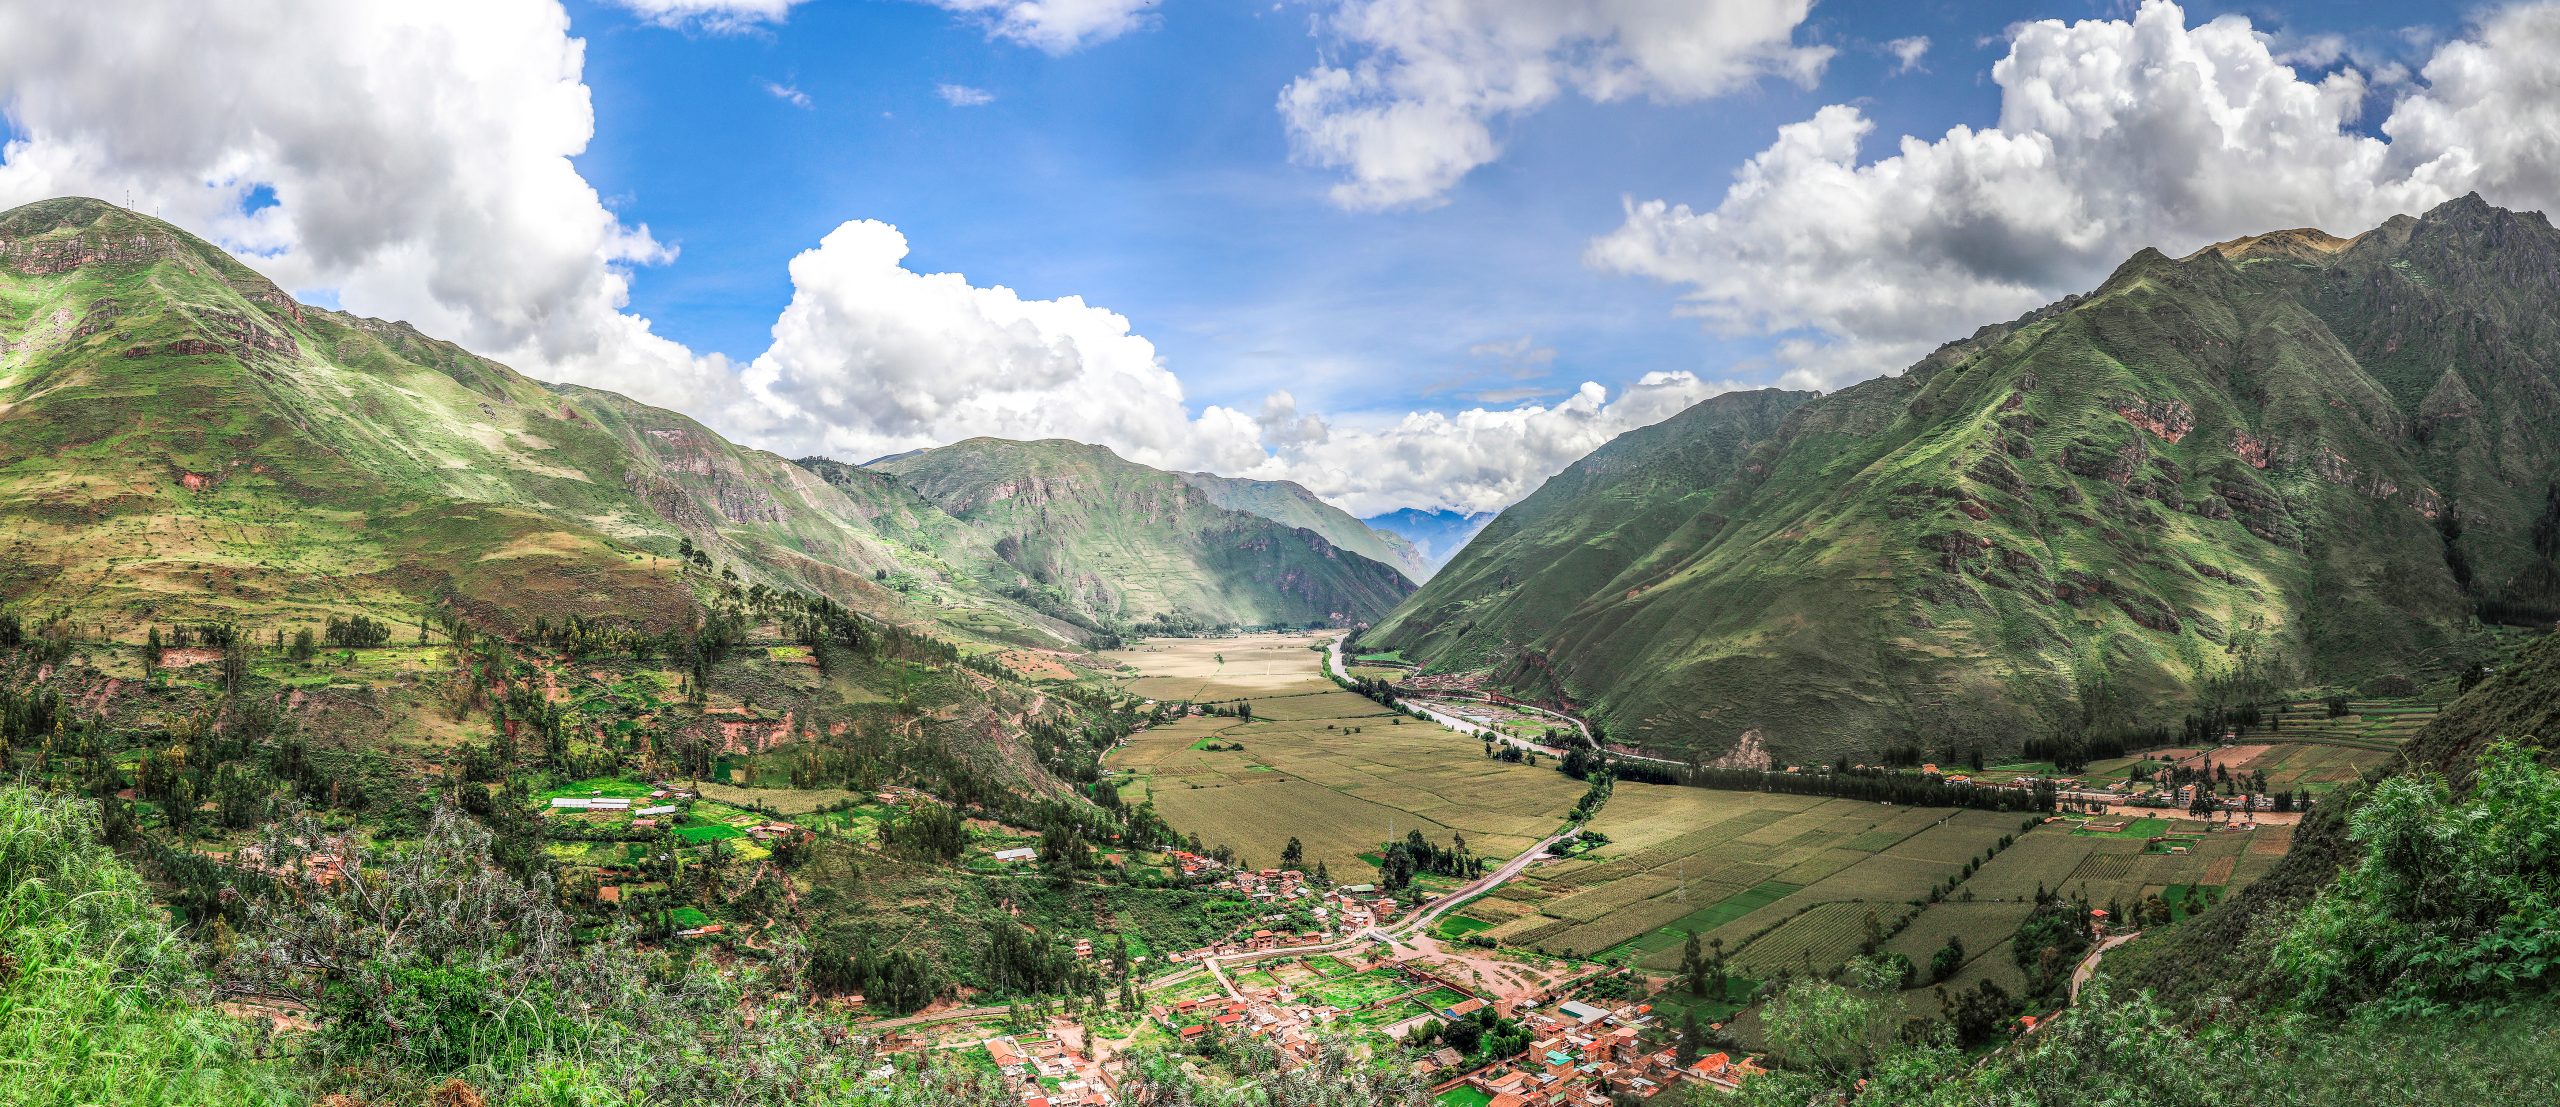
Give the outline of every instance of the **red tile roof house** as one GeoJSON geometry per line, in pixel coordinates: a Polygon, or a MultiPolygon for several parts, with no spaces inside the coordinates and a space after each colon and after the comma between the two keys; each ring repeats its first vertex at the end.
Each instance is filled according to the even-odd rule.
{"type": "Polygon", "coordinates": [[[1001,1069],[1009,1071],[1028,1064],[1028,1060],[1009,1041],[1000,1038],[988,1040],[985,1044],[994,1063],[1001,1069]]]}

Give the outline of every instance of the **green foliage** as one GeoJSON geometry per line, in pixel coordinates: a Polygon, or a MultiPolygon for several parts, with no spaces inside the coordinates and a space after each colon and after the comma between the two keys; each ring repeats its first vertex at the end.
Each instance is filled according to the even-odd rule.
{"type": "Polygon", "coordinates": [[[879,824],[883,844],[924,857],[951,860],[958,858],[966,846],[968,838],[965,820],[957,811],[944,805],[920,800],[910,804],[902,818],[893,821],[885,820],[879,824]]]}
{"type": "Polygon", "coordinates": [[[1951,934],[1944,945],[1932,954],[1929,969],[1929,978],[1932,983],[1941,982],[1955,975],[1966,962],[1967,957],[1961,938],[1951,934]]]}
{"type": "Polygon", "coordinates": [[[97,842],[99,814],[92,805],[12,787],[0,789],[0,1102],[15,1104],[114,1104],[141,1107],[310,1103],[287,1075],[254,1060],[252,1037],[243,1026],[204,1006],[204,990],[193,975],[186,948],[133,871],[97,842]]]}
{"type": "Polygon", "coordinates": [[[2387,1017],[2432,1016],[2505,1004],[2521,994],[2548,991],[2560,962],[2560,773],[2538,762],[2530,749],[2502,741],[2482,753],[2470,791],[2458,798],[2447,780],[2434,772],[2394,777],[2377,786],[2351,816],[2349,835],[2361,852],[2308,908],[2276,948],[2278,965],[2300,983],[2300,1002],[2325,1009],[2363,1008],[2387,1017]]]}
{"type": "Polygon", "coordinates": [[[1845,972],[1847,986],[1814,979],[1798,980],[1768,1002],[1762,1014],[1770,1057],[1789,1071],[1831,1087],[1846,1087],[1891,1057],[1895,1031],[1902,1022],[1902,1007],[1895,994],[1901,984],[1898,971],[1874,961],[1853,961],[1845,972]]]}
{"type": "Polygon", "coordinates": [[[2541,1101],[2560,1074],[2560,1011],[2544,1002],[2517,1008],[2501,1020],[2417,1020],[2337,1026],[2314,1020],[2237,1012],[2197,1026],[2146,995],[2118,997],[2101,981],[2084,990],[2080,1002],[1986,1059],[1965,1054],[1944,1034],[1924,1031],[1885,1052],[1863,1075],[1867,1082],[1805,1070],[1787,1070],[1745,1083],[1741,1102],[1752,1107],[1791,1107],[1843,1103],[1891,1107],[2431,1107],[2541,1101]]]}
{"type": "Polygon", "coordinates": [[[2012,957],[2026,977],[2028,995],[2041,998],[2054,995],[2064,986],[2093,941],[2089,926],[2089,905],[2057,894],[2041,898],[2030,915],[2020,924],[2012,942],[2012,957]]]}

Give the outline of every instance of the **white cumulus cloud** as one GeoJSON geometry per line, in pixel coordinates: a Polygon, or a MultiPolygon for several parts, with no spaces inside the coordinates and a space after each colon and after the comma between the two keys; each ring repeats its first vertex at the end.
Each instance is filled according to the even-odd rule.
{"type": "Polygon", "coordinates": [[[955,107],[969,107],[982,106],[993,102],[996,98],[992,92],[971,86],[951,83],[941,83],[936,86],[936,94],[949,105],[955,107]]]}
{"type": "Polygon", "coordinates": [[[947,10],[962,13],[983,23],[992,37],[1008,40],[1053,54],[1063,54],[1120,36],[1145,25],[1161,0],[923,0],[947,10]]]}
{"type": "Polygon", "coordinates": [[[1145,463],[1193,467],[1244,467],[1263,460],[1250,417],[1213,409],[1196,424],[1185,407],[1182,385],[1125,317],[1074,298],[1029,300],[1004,287],[978,287],[961,275],[916,273],[903,266],[909,243],[895,227],[868,220],[845,223],[789,264],[795,294],[774,326],[772,346],[744,369],[745,397],[723,420],[782,452],[819,452],[854,460],[981,435],[1015,438],[1065,437],[1104,442],[1145,463]]]}
{"type": "Polygon", "coordinates": [[[807,0],[607,0],[650,22],[669,27],[695,27],[716,31],[736,31],[784,21],[791,8],[807,0]]]}
{"type": "Polygon", "coordinates": [[[613,214],[571,162],[594,133],[582,51],[557,4],[464,0],[425,5],[284,0],[172,6],[141,0],[23,0],[0,7],[0,102],[15,135],[0,151],[0,207],[71,193],[124,200],[224,242],[290,288],[333,289],[350,310],[399,319],[548,376],[622,388],[652,402],[678,402],[708,389],[721,373],[625,311],[633,268],[671,261],[675,252],[613,214]],[[275,202],[246,211],[264,193],[275,202]]]}
{"type": "Polygon", "coordinates": [[[1548,478],[1620,434],[1660,421],[1702,400],[1737,387],[1731,382],[1706,382],[1687,372],[1650,372],[1613,400],[1602,385],[1589,381],[1561,400],[1503,410],[1476,408],[1453,413],[1415,412],[1369,430],[1302,424],[1288,437],[1270,436],[1280,448],[1271,459],[1239,475],[1296,481],[1355,514],[1365,516],[1409,506],[1477,511],[1497,510],[1529,494],[1548,478]]]}
{"type": "Polygon", "coordinates": [[[1031,300],[1003,286],[980,286],[959,273],[919,273],[905,266],[910,244],[898,229],[875,221],[847,221],[789,264],[795,294],[774,328],[771,347],[744,368],[742,397],[715,412],[713,421],[765,447],[791,455],[817,453],[855,461],[974,436],[1098,441],[1143,464],[1298,482],[1363,515],[1414,504],[1492,510],[1525,495],[1541,481],[1618,434],[1662,419],[1732,385],[1704,383],[1689,373],[1650,373],[1613,401],[1601,385],[1588,382],[1560,401],[1511,409],[1413,413],[1372,428],[1348,428],[1302,408],[1286,390],[1267,396],[1254,414],[1212,404],[1192,415],[1182,383],[1125,317],[1074,297],[1031,300]]]}
{"type": "MultiPolygon", "coordinates": [[[[745,365],[684,348],[626,309],[634,274],[674,260],[675,251],[615,215],[573,165],[595,128],[580,44],[557,4],[472,0],[421,6],[380,0],[257,0],[173,7],[142,0],[28,0],[0,7],[0,103],[12,137],[0,150],[0,208],[69,193],[124,199],[227,246],[290,288],[330,295],[352,312],[406,320],[545,379],[579,381],[687,412],[740,439],[787,453],[824,452],[851,459],[983,434],[1099,441],[1149,464],[1298,480],[1363,512],[1407,506],[1498,507],[1617,432],[1661,418],[1716,389],[1684,374],[1650,376],[1614,399],[1593,383],[1554,403],[1353,421],[1331,420],[1276,392],[1251,411],[1190,403],[1181,381],[1124,316],[1075,298],[1030,299],[998,285],[906,268],[906,238],[881,222],[849,221],[788,265],[794,287],[765,351],[745,365]]],[[[1524,340],[1493,345],[1485,355],[1545,364],[1547,350],[1524,340]]]]}
{"type": "Polygon", "coordinates": [[[2238,15],[2190,26],[2176,4],[2150,0],[2127,19],[2023,24],[1992,75],[2003,95],[1996,126],[1956,126],[1935,140],[1905,136],[1872,161],[1861,158],[1875,126],[1856,106],[1833,105],[1779,131],[1776,141],[1741,168],[1717,205],[1703,210],[1663,200],[1630,201],[1623,226],[1590,244],[1591,264],[1686,287],[1688,309],[1722,332],[1780,334],[1792,385],[1825,386],[1900,369],[1936,343],[2092,285],[2117,263],[2146,244],[2177,254],[2239,235],[2307,225],[2350,234],[2474,189],[2512,208],[2548,207],[2560,191],[2560,7],[2540,3],[2493,12],[2470,36],[2444,44],[2388,109],[2375,136],[2354,128],[2373,107],[2373,82],[2352,67],[2309,78],[2282,62],[2272,39],[2238,15]]]}
{"type": "Polygon", "coordinates": [[[1499,157],[1494,125],[1506,117],[1532,112],[1571,90],[1599,102],[1640,96],[1686,102],[1726,92],[1771,75],[1810,84],[1832,51],[1793,42],[1811,0],[1343,0],[1320,23],[1345,55],[1308,71],[1283,90],[1278,106],[1299,159],[1346,174],[1330,195],[1346,208],[1382,208],[1435,203],[1467,173],[1499,157]]]}

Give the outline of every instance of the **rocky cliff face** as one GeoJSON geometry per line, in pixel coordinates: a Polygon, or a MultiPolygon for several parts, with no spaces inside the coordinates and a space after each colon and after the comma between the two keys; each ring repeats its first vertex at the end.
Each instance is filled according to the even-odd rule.
{"type": "Polygon", "coordinates": [[[1949,345],[1907,372],[1823,396],[1722,397],[1603,449],[1510,511],[1370,637],[1448,669],[1483,669],[1525,691],[1589,705],[1621,738],[1654,748],[1722,751],[1747,729],[1796,760],[1916,739],[2004,746],[2085,726],[2173,721],[2197,695],[2238,682],[2348,680],[2436,665],[2460,655],[2482,619],[2545,624],[2560,616],[2560,490],[2560,235],[2540,215],[2503,212],[2469,198],[2349,239],[2292,231],[2219,245],[2178,260],[2145,250],[2095,291],[1949,345]]]}

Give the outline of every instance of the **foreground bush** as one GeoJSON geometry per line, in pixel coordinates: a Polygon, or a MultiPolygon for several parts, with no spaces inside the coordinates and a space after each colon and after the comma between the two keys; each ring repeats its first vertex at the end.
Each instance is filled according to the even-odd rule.
{"type": "Polygon", "coordinates": [[[227,1105],[306,1104],[275,1063],[258,1060],[244,1025],[204,1006],[205,994],[182,943],[133,871],[98,842],[97,811],[91,804],[16,788],[0,788],[0,1104],[227,1105]]]}

